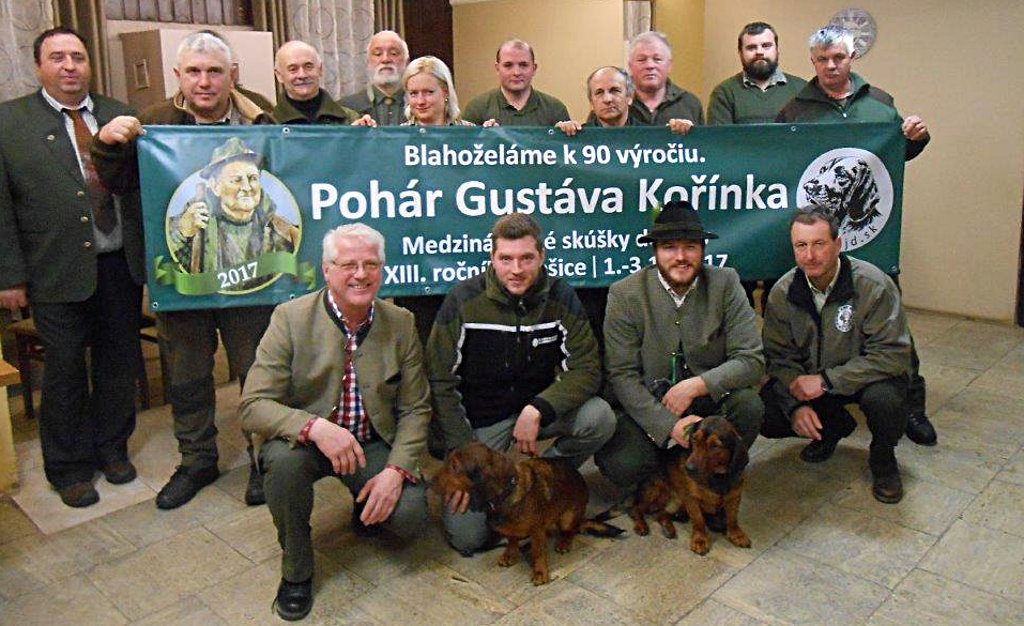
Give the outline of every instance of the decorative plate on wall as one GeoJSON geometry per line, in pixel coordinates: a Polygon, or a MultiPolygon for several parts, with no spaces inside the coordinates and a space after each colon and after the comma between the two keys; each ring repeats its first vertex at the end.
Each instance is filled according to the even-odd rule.
{"type": "Polygon", "coordinates": [[[877,39],[877,25],[874,19],[866,10],[852,7],[838,11],[830,20],[830,25],[844,28],[853,35],[855,49],[858,57],[864,57],[877,39]]]}

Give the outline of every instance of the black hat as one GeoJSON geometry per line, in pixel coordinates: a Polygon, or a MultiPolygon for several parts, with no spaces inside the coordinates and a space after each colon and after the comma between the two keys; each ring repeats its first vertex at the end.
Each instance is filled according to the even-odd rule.
{"type": "Polygon", "coordinates": [[[653,226],[646,235],[639,237],[637,241],[643,244],[669,240],[694,240],[716,239],[719,235],[704,230],[698,213],[688,201],[673,201],[666,204],[655,217],[653,226]]]}

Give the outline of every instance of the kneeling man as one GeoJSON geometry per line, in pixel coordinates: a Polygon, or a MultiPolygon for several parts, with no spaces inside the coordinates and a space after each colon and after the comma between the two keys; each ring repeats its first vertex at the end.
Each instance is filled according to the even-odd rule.
{"type": "Polygon", "coordinates": [[[770,293],[762,332],[770,379],[762,391],[767,410],[762,435],[772,438],[799,436],[813,440],[799,454],[806,463],[824,462],[832,455],[840,439],[852,433],[857,423],[844,407],[852,402],[860,405],[872,435],[869,458],[875,499],[885,503],[896,503],[904,496],[894,449],[907,424],[906,395],[911,357],[911,340],[898,289],[890,278],[874,265],[842,254],[842,241],[835,218],[818,207],[798,210],[791,221],[791,239],[797,266],[778,281],[770,293]]]}
{"type": "MultiPolygon", "coordinates": [[[[514,440],[519,453],[537,455],[539,439],[558,437],[543,455],[550,458],[563,458],[577,468],[607,441],[615,429],[615,417],[607,402],[595,396],[601,384],[599,347],[579,299],[565,280],[548,276],[544,267],[543,237],[538,224],[526,214],[510,214],[499,219],[492,230],[491,263],[485,272],[459,283],[448,293],[434,323],[427,346],[429,376],[438,427],[448,452],[477,439],[497,451],[505,451],[514,440]]],[[[444,517],[449,544],[466,556],[486,546],[490,535],[484,511],[468,511],[469,495],[462,492],[452,499],[444,517]]]]}
{"type": "Polygon", "coordinates": [[[661,465],[660,451],[676,444],[689,447],[690,426],[709,415],[724,415],[737,429],[748,448],[754,443],[763,419],[763,406],[756,389],[764,370],[764,357],[753,310],[749,305],[735,269],[704,265],[705,242],[718,236],[704,230],[697,211],[686,200],[666,203],[649,232],[637,242],[653,244],[655,263],[610,286],[604,329],[606,345],[606,367],[611,392],[621,409],[615,435],[594,457],[599,468],[614,484],[627,489],[656,472],[661,465]]]}
{"type": "Polygon", "coordinates": [[[286,620],[302,619],[312,607],[313,550],[309,525],[314,500],[313,483],[325,476],[337,476],[355,496],[353,523],[358,534],[370,534],[372,525],[383,524],[402,537],[415,537],[426,520],[425,494],[418,463],[425,449],[430,412],[429,387],[423,367],[422,351],[412,313],[377,298],[385,259],[384,238],[378,231],[361,224],[349,224],[330,231],[323,241],[323,270],[327,288],[276,307],[248,376],[240,407],[244,429],[253,437],[265,475],[266,499],[275,523],[282,550],[282,578],[275,602],[276,612],[286,620]]]}

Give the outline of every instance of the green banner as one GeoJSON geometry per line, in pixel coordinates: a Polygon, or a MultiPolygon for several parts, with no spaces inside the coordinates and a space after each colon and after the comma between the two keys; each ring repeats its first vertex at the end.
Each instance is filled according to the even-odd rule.
{"type": "Polygon", "coordinates": [[[707,244],[706,263],[735,267],[745,279],[776,278],[794,265],[786,226],[794,208],[814,203],[834,213],[840,221],[845,249],[889,271],[898,272],[905,142],[897,124],[766,125],[699,127],[683,138],[662,128],[588,129],[570,139],[555,129],[489,128],[361,128],[328,126],[194,127],[150,126],[138,143],[151,302],[157,311],[279,303],[322,286],[321,239],[330,228],[358,220],[384,233],[387,244],[382,296],[443,294],[455,283],[483,271],[490,259],[489,229],[500,216],[516,211],[532,214],[544,228],[548,272],[581,287],[606,286],[651,262],[651,248],[635,243],[650,225],[654,208],[673,199],[686,199],[699,210],[706,229],[721,236],[707,244]]]}

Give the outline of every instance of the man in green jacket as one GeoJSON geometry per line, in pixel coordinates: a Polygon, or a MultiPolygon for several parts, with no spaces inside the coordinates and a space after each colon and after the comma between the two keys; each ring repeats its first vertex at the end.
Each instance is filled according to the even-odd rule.
{"type": "Polygon", "coordinates": [[[340,103],[362,115],[368,115],[380,126],[397,126],[405,122],[405,96],[401,81],[402,76],[409,61],[409,51],[407,43],[395,32],[390,30],[384,30],[374,34],[367,45],[367,71],[369,84],[363,89],[343,97],[340,103]]]}
{"type": "Polygon", "coordinates": [[[502,126],[552,126],[559,122],[570,119],[564,103],[554,97],[539,91],[532,86],[532,81],[537,68],[533,49],[527,42],[517,39],[511,39],[501,44],[496,54],[495,70],[499,80],[499,87],[473,98],[463,111],[462,119],[480,125],[492,119],[502,126]]]}
{"type": "MultiPolygon", "coordinates": [[[[853,61],[857,58],[852,35],[843,29],[830,26],[814,32],[808,41],[816,76],[780,112],[775,121],[790,123],[898,122],[906,139],[905,156],[908,161],[920,154],[931,139],[926,123],[918,116],[913,115],[903,118],[895,108],[892,96],[867,82],[851,70],[853,61]]],[[[919,360],[916,350],[912,345],[912,363],[913,371],[908,392],[908,410],[907,435],[913,441],[921,445],[934,446],[937,442],[937,434],[926,414],[926,382],[919,372],[919,360]]],[[[898,275],[892,275],[893,280],[898,281],[898,275]]]]}
{"type": "Polygon", "coordinates": [[[674,133],[685,134],[693,127],[704,123],[703,105],[695,95],[675,85],[668,77],[672,70],[673,52],[666,35],[656,31],[649,31],[636,36],[629,44],[628,67],[636,92],[630,108],[630,118],[635,125],[669,126],[674,133]]]}
{"type": "Polygon", "coordinates": [[[137,472],[128,458],[128,440],[135,427],[135,390],[141,355],[138,335],[145,264],[138,189],[112,194],[99,183],[88,149],[95,130],[116,116],[132,114],[127,105],[89,91],[91,68],[85,41],[75,30],[59,27],[41,32],[32,46],[40,90],[0,104],[0,306],[14,311],[31,305],[34,322],[46,350],[39,429],[45,476],[67,506],[86,507],[100,500],[92,482],[97,468],[114,484],[131,482],[137,472]],[[87,346],[91,345],[92,370],[87,372],[87,346]]]}
{"type": "MultiPolygon", "coordinates": [[[[772,26],[764,22],[753,22],[743,27],[738,38],[738,48],[742,71],[721,82],[713,91],[709,99],[708,110],[708,125],[719,125],[772,123],[781,109],[808,83],[804,79],[784,72],[779,67],[779,50],[777,34],[772,26]]],[[[742,283],[750,304],[754,306],[754,294],[758,281],[745,279],[742,283]]],[[[762,314],[766,305],[767,295],[775,281],[765,280],[761,300],[762,314]]]]}
{"type": "Polygon", "coordinates": [[[616,434],[595,456],[595,463],[612,482],[627,489],[660,469],[662,451],[673,445],[689,446],[689,427],[708,415],[723,414],[735,426],[749,449],[762,426],[763,406],[756,389],[764,370],[764,357],[753,311],[748,304],[735,269],[704,265],[705,241],[718,236],[704,230],[697,211],[686,200],[667,203],[648,233],[637,241],[653,244],[655,263],[611,285],[604,325],[608,387],[619,410],[616,434]]]}
{"type": "Polygon", "coordinates": [[[884,503],[897,503],[904,494],[894,450],[906,427],[905,399],[910,368],[911,337],[898,290],[892,280],[872,264],[841,254],[842,242],[836,218],[819,208],[798,209],[791,221],[791,239],[797,266],[778,281],[770,293],[763,331],[769,378],[762,392],[766,408],[763,435],[770,438],[801,436],[812,440],[799,455],[808,463],[824,462],[833,454],[839,441],[853,432],[857,423],[844,407],[851,402],[860,405],[872,435],[869,458],[874,497],[884,503]]]}
{"type": "Polygon", "coordinates": [[[356,111],[339,104],[322,89],[323,62],[317,50],[305,42],[296,40],[287,42],[280,47],[275,56],[275,77],[285,92],[271,113],[276,122],[283,124],[332,124],[377,126],[369,115],[360,116],[356,111]]]}
{"type": "MultiPolygon", "coordinates": [[[[516,213],[501,217],[492,230],[493,249],[487,270],[454,286],[447,295],[435,321],[427,344],[428,372],[433,397],[435,422],[448,452],[476,440],[504,453],[513,441],[518,452],[532,456],[538,453],[538,440],[556,437],[555,442],[543,453],[546,458],[564,458],[577,468],[606,442],[615,429],[615,417],[606,401],[596,396],[602,382],[598,346],[579,299],[565,280],[549,278],[544,267],[543,237],[538,224],[528,215],[516,213]]],[[[444,516],[449,543],[466,556],[485,546],[489,536],[485,511],[468,511],[469,495],[462,493],[453,498],[444,516]]]]}
{"type": "MultiPolygon", "coordinates": [[[[155,505],[162,509],[176,508],[191,500],[199,491],[219,477],[213,365],[219,335],[224,344],[231,371],[243,384],[254,357],[256,347],[270,319],[272,306],[254,306],[162,312],[157,315],[160,331],[169,348],[171,385],[169,396],[181,463],[157,496],[155,505]]],[[[140,183],[135,139],[143,132],[143,124],[198,125],[245,125],[274,123],[271,116],[234,88],[238,75],[231,48],[220,37],[201,31],[188,35],[178,47],[175,74],[179,82],[179,90],[172,98],[147,108],[138,118],[126,115],[116,117],[101,128],[91,149],[99,173],[108,189],[117,192],[138,191],[140,183]]],[[[253,458],[245,498],[248,504],[263,504],[263,479],[253,458]]]]}
{"type": "Polygon", "coordinates": [[[377,298],[385,260],[384,237],[364,224],[349,224],[330,231],[324,238],[322,268],[327,288],[277,306],[247,379],[240,407],[243,428],[253,436],[264,472],[267,502],[277,528],[282,553],[282,576],[275,602],[275,611],[286,620],[302,619],[311,609],[314,556],[310,533],[315,481],[327,476],[338,476],[355,498],[353,521],[357,534],[367,535],[380,523],[406,539],[419,535],[426,519],[425,490],[419,466],[425,447],[431,409],[421,347],[410,312],[377,298]]]}

